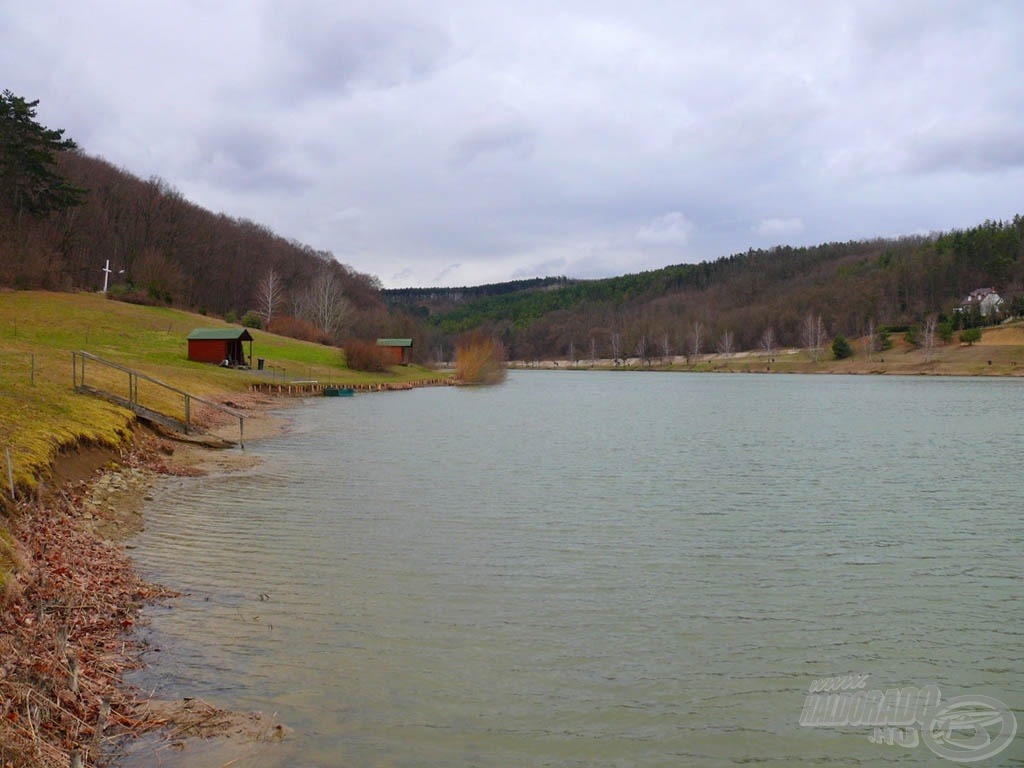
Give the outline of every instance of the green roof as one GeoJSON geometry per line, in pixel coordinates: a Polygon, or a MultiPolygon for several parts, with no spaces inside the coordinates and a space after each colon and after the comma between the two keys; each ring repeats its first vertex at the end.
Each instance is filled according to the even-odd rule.
{"type": "Polygon", "coordinates": [[[411,347],[414,341],[410,338],[379,338],[376,342],[379,346],[398,347],[411,347]]]}
{"type": "Polygon", "coordinates": [[[192,340],[237,340],[250,341],[253,339],[246,328],[199,328],[194,330],[188,335],[187,339],[192,340]]]}

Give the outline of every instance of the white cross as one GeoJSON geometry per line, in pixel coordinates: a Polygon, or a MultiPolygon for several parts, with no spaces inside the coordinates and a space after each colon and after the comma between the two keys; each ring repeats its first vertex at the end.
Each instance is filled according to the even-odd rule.
{"type": "Polygon", "coordinates": [[[104,267],[102,271],[104,272],[104,279],[103,292],[106,293],[108,288],[108,280],[109,276],[112,272],[109,266],[109,259],[107,259],[104,267]]]}

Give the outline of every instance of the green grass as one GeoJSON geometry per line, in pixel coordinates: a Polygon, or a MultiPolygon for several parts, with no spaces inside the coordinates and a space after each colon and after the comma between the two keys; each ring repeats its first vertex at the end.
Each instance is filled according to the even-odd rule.
{"type": "MultiPolygon", "coordinates": [[[[110,300],[96,294],[0,291],[0,441],[11,450],[16,485],[23,490],[31,489],[59,452],[82,442],[115,446],[128,439],[132,417],[128,411],[72,390],[72,351],[82,350],[146,374],[172,386],[203,397],[223,397],[226,393],[247,391],[251,384],[283,373],[289,379],[315,379],[323,382],[356,384],[386,381],[414,381],[439,375],[417,366],[398,367],[392,373],[370,374],[347,370],[340,349],[285,338],[253,329],[252,356],[265,359],[266,372],[227,369],[187,360],[187,335],[197,327],[237,327],[209,317],[167,308],[138,306],[110,300]],[[31,355],[35,357],[33,385],[31,355]]],[[[183,411],[183,399],[142,381],[142,403],[177,416],[183,411]]],[[[92,384],[104,383],[116,392],[127,393],[127,375],[104,371],[97,365],[87,363],[87,379],[92,384]]],[[[7,491],[5,463],[2,486],[7,491]]]]}

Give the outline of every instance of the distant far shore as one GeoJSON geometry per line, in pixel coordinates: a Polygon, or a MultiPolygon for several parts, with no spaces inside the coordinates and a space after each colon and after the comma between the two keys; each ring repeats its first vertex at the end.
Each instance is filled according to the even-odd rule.
{"type": "Polygon", "coordinates": [[[933,350],[927,351],[906,341],[903,334],[891,334],[892,348],[867,355],[864,339],[849,339],[854,355],[841,360],[834,359],[830,346],[822,347],[816,355],[809,349],[786,348],[770,351],[751,351],[666,356],[650,355],[646,359],[636,356],[616,360],[609,358],[590,359],[586,358],[525,361],[513,360],[507,364],[512,370],[588,370],[768,373],[879,375],[999,376],[1024,376],[1024,324],[1016,323],[984,329],[980,341],[970,345],[954,341],[936,346],[933,350]]]}

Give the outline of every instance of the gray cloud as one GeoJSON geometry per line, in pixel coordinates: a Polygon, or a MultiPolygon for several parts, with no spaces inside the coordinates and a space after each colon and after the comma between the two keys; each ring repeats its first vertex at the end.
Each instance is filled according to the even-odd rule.
{"type": "Polygon", "coordinates": [[[121,5],[98,0],[6,3],[0,34],[1,85],[40,102],[41,121],[66,130],[84,149],[144,177],[158,175],[202,206],[258,221],[396,285],[487,282],[554,271],[589,278],[726,255],[771,241],[799,244],[957,227],[1016,213],[1024,190],[1024,144],[1017,129],[1024,117],[1024,47],[1018,45],[1024,6],[999,0],[782,2],[582,2],[537,2],[356,0],[340,5],[324,0],[121,5]]]}
{"type": "Polygon", "coordinates": [[[481,156],[500,153],[508,153],[519,161],[530,155],[531,132],[526,127],[510,124],[498,124],[478,128],[470,131],[458,138],[452,146],[449,153],[451,165],[458,168],[468,166],[481,156]]]}
{"type": "Polygon", "coordinates": [[[378,17],[351,12],[351,6],[328,3],[307,12],[288,2],[278,5],[270,15],[264,30],[273,67],[268,71],[276,85],[275,91],[287,98],[325,96],[331,94],[347,94],[362,87],[377,89],[395,88],[428,77],[440,66],[449,47],[446,34],[432,25],[383,13],[378,17]]]}

